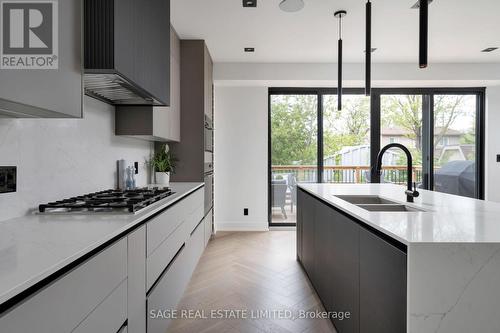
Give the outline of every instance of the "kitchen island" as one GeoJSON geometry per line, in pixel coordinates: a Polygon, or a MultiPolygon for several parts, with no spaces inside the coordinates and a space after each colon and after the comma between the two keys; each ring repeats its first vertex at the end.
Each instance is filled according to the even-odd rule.
{"type": "Polygon", "coordinates": [[[389,184],[300,184],[298,194],[297,229],[297,256],[328,311],[350,312],[350,319],[332,320],[339,332],[399,332],[423,333],[430,332],[497,332],[500,325],[500,243],[500,204],[423,190],[414,203],[407,203],[403,187],[389,184]]]}

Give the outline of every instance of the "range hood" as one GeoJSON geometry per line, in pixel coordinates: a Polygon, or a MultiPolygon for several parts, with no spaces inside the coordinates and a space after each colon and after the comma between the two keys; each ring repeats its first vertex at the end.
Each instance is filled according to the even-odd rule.
{"type": "Polygon", "coordinates": [[[85,0],[84,7],[85,36],[84,41],[84,82],[85,94],[113,105],[146,105],[169,106],[170,99],[170,0],[85,0]]]}

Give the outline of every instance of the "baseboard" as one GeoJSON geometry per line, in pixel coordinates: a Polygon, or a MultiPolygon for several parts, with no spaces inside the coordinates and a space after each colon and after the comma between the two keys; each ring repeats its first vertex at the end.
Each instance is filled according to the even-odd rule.
{"type": "Polygon", "coordinates": [[[221,223],[219,222],[215,222],[215,230],[218,231],[269,231],[269,227],[267,223],[257,222],[252,223],[230,222],[225,222],[221,223]]]}
{"type": "Polygon", "coordinates": [[[294,226],[271,226],[273,227],[269,227],[269,231],[296,231],[296,227],[294,226]]]}

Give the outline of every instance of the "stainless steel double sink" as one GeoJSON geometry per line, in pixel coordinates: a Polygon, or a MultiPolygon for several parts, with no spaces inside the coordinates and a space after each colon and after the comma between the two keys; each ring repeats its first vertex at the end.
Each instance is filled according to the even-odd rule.
{"type": "Polygon", "coordinates": [[[338,198],[348,202],[368,211],[377,212],[425,212],[425,210],[386,199],[376,195],[334,195],[338,198]]]}

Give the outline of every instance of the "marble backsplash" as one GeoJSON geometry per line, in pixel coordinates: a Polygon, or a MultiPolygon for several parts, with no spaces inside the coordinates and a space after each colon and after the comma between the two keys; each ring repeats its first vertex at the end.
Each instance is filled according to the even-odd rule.
{"type": "Polygon", "coordinates": [[[148,184],[148,169],[144,163],[154,147],[149,142],[114,135],[114,107],[85,96],[84,103],[84,119],[14,119],[0,118],[0,165],[17,165],[17,192],[13,193],[0,194],[0,221],[28,214],[41,203],[90,192],[116,187],[116,161],[122,158],[130,162],[138,161],[140,166],[137,182],[139,186],[148,184]]]}

